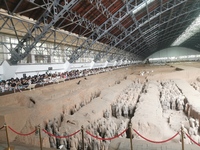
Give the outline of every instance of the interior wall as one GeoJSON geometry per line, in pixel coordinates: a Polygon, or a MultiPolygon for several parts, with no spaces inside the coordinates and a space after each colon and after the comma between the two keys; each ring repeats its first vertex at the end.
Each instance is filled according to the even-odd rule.
{"type": "Polygon", "coordinates": [[[9,63],[6,61],[4,61],[2,65],[2,70],[3,74],[2,75],[2,79],[9,79],[15,77],[15,73],[17,69],[17,66],[13,66],[11,67],[9,63]]]}
{"type": "Polygon", "coordinates": [[[70,70],[78,70],[76,69],[81,70],[92,68],[91,67],[92,63],[71,63],[70,66],[70,70]]]}
{"type": "MultiPolygon", "coordinates": [[[[127,62],[124,62],[120,60],[119,62],[110,62],[108,63],[107,61],[103,63],[97,63],[93,62],[89,63],[73,63],[71,64],[67,61],[66,63],[54,64],[37,64],[11,65],[6,61],[3,62],[0,66],[0,80],[6,80],[12,78],[21,78],[25,75],[27,76],[31,76],[39,74],[44,74],[48,72],[48,73],[63,72],[74,70],[80,70],[96,68],[102,68],[110,66],[117,66],[125,64],[127,64],[127,62]]],[[[128,64],[130,64],[135,62],[131,62],[128,64]]]]}
{"type": "MultiPolygon", "coordinates": [[[[180,60],[182,56],[182,59],[185,58],[183,59],[194,60],[192,59],[197,60],[195,59],[200,58],[199,55],[200,57],[200,52],[195,50],[183,47],[169,47],[171,48],[167,48],[154,53],[155,54],[150,55],[148,58],[150,61],[153,57],[153,59],[157,58],[165,58],[165,60],[169,59],[171,56],[171,58],[180,60]],[[195,57],[192,57],[190,56],[195,55],[195,57]],[[184,56],[186,57],[183,57],[184,56]]],[[[161,60],[163,59],[159,59],[161,60]]]]}

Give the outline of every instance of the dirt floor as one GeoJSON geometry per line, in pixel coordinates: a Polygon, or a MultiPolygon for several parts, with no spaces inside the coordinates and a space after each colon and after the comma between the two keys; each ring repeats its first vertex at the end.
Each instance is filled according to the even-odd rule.
{"type": "MultiPolygon", "coordinates": [[[[29,90],[17,93],[1,96],[0,97],[0,127],[5,123],[20,133],[28,133],[34,130],[39,124],[43,130],[48,122],[62,117],[64,115],[66,120],[60,124],[59,130],[64,132],[66,130],[71,133],[81,129],[81,125],[85,127],[96,120],[101,119],[104,111],[110,109],[110,105],[119,97],[120,93],[138,79],[142,84],[149,80],[153,84],[159,81],[180,79],[188,82],[189,83],[195,81],[200,74],[200,63],[196,62],[190,63],[180,63],[161,65],[136,65],[115,70],[87,77],[88,79],[80,78],[57,84],[54,84],[38,88],[34,90],[30,91],[29,90]],[[72,114],[76,106],[77,111],[72,114]],[[145,72],[145,74],[141,76],[141,72],[145,72]],[[76,83],[80,81],[80,85],[76,83]],[[81,105],[83,101],[84,106],[81,105]]],[[[165,138],[177,131],[186,117],[184,113],[175,111],[170,111],[170,110],[160,115],[161,118],[159,124],[159,128],[165,127],[165,132],[155,139],[165,138]],[[166,123],[170,115],[171,119],[170,125],[166,123]]],[[[9,130],[10,140],[12,142],[22,143],[28,145],[38,146],[39,142],[38,134],[28,136],[18,136],[9,130]]],[[[43,144],[44,147],[50,147],[48,135],[42,132],[43,144]]],[[[5,132],[6,131],[0,130],[0,139],[1,143],[6,143],[5,132]]],[[[152,120],[152,124],[156,125],[158,120],[152,120]]],[[[150,128],[154,131],[158,129],[157,127],[153,128],[150,128]]],[[[143,118],[143,116],[133,116],[139,118],[143,118]]],[[[126,118],[121,117],[121,120],[126,120],[126,118]]],[[[121,122],[115,118],[115,122],[121,122]]],[[[177,138],[174,142],[180,141],[177,138]]],[[[152,139],[157,136],[152,135],[152,139]]],[[[149,132],[153,134],[153,131],[149,132]]]]}

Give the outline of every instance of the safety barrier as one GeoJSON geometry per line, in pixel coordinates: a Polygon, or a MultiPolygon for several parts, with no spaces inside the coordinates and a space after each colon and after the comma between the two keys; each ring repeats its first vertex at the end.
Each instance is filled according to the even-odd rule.
{"type": "Polygon", "coordinates": [[[48,132],[44,129],[42,129],[44,132],[50,136],[52,136],[56,138],[68,138],[78,133],[79,132],[81,131],[79,130],[74,133],[67,136],[57,136],[52,134],[48,132]]]}
{"type": "Polygon", "coordinates": [[[92,134],[88,131],[85,132],[92,137],[97,139],[100,140],[106,141],[107,140],[112,140],[119,137],[127,131],[129,129],[126,129],[119,134],[113,137],[109,138],[103,138],[96,136],[92,134]]]}
{"type": "Polygon", "coordinates": [[[178,131],[174,136],[173,136],[170,138],[166,140],[160,141],[154,141],[146,138],[140,134],[139,135],[139,131],[138,133],[135,129],[133,129],[140,137],[149,142],[159,144],[160,143],[164,143],[170,141],[176,137],[179,133],[178,131]]]}
{"type": "Polygon", "coordinates": [[[20,133],[16,131],[9,126],[8,127],[9,129],[15,133],[22,136],[28,136],[36,132],[37,130],[36,128],[35,130],[31,132],[26,134],[20,133]]]}
{"type": "Polygon", "coordinates": [[[200,146],[200,144],[195,141],[186,133],[185,133],[188,138],[194,143],[199,146],[200,146]]]}
{"type": "MultiPolygon", "coordinates": [[[[168,142],[175,138],[180,132],[181,130],[181,138],[182,146],[182,150],[184,150],[184,134],[195,144],[199,146],[200,146],[200,144],[193,139],[186,133],[183,130],[183,128],[178,132],[170,138],[165,140],[159,141],[154,141],[147,138],[142,135],[137,131],[134,129],[132,129],[132,125],[133,124],[129,123],[129,127],[121,132],[120,134],[116,135],[113,137],[108,137],[104,138],[94,135],[88,131],[83,129],[85,128],[82,126],[81,125],[81,129],[69,135],[65,136],[58,136],[51,133],[50,133],[44,129],[42,129],[42,131],[46,134],[50,136],[52,136],[56,138],[68,138],[75,135],[81,131],[82,137],[82,150],[84,150],[84,132],[92,137],[97,139],[100,140],[104,141],[108,140],[110,141],[114,139],[119,137],[129,130],[130,138],[130,144],[131,150],[133,150],[132,137],[132,131],[134,131],[138,136],[147,141],[153,143],[160,144],[168,142]]],[[[4,127],[6,132],[7,146],[9,147],[5,149],[8,150],[14,150],[14,147],[12,146],[10,146],[8,131],[8,129],[9,129],[16,134],[20,135],[21,136],[28,136],[35,133],[39,133],[40,145],[40,150],[44,149],[43,148],[42,143],[41,130],[40,125],[37,126],[36,129],[29,133],[20,133],[16,131],[12,128],[9,126],[5,124],[4,126],[0,127],[0,129],[1,131],[4,127]]]]}
{"type": "Polygon", "coordinates": [[[3,125],[1,128],[0,126],[0,130],[1,130],[5,127],[3,125]]]}

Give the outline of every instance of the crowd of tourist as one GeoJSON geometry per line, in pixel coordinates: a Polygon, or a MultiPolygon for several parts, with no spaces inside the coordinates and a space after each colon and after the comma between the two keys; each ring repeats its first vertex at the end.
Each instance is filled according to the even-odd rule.
{"type": "Polygon", "coordinates": [[[122,65],[120,66],[114,66],[102,68],[87,69],[81,70],[74,70],[63,72],[59,72],[51,73],[47,71],[45,74],[40,74],[32,76],[25,76],[21,78],[13,78],[6,80],[1,80],[0,83],[0,94],[8,92],[8,93],[13,92],[20,92],[23,90],[27,89],[28,86],[32,84],[36,84],[38,86],[42,86],[54,83],[57,83],[62,80],[59,79],[64,79],[61,81],[65,81],[77,78],[84,77],[101,73],[113,70],[119,68],[124,67],[127,65],[122,65]]]}

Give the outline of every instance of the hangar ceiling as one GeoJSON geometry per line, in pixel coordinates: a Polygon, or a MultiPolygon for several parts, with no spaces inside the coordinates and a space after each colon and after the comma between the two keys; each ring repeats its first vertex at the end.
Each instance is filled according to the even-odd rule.
{"type": "MultiPolygon", "coordinates": [[[[18,38],[18,42],[17,46],[10,49],[11,55],[10,63],[15,64],[26,57],[36,45],[40,41],[51,41],[56,43],[55,48],[59,45],[67,43],[76,46],[70,57],[69,62],[74,62],[88,50],[98,50],[98,54],[94,57],[94,62],[99,60],[109,54],[111,59],[119,56],[119,54],[124,55],[130,60],[140,59],[142,60],[157,51],[170,47],[172,43],[176,40],[199,15],[200,5],[200,0],[0,0],[0,32],[4,33],[13,34],[18,38]],[[77,35],[72,38],[73,35],[77,35]]],[[[197,33],[180,45],[200,51],[200,44],[199,42],[200,34],[197,33]]]]}

